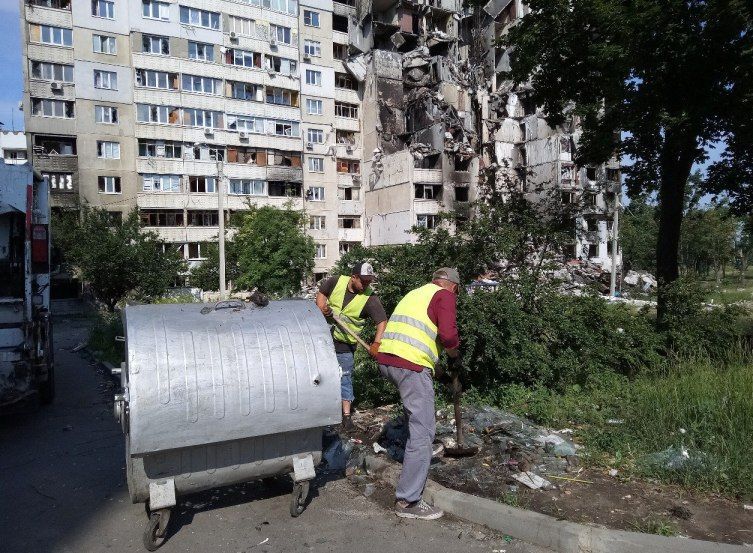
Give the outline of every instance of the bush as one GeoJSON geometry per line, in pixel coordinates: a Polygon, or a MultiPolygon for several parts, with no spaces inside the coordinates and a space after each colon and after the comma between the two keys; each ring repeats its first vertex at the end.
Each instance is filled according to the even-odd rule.
{"type": "Polygon", "coordinates": [[[107,361],[118,367],[125,359],[125,346],[124,342],[116,341],[116,337],[124,335],[122,320],[120,314],[102,311],[97,316],[97,320],[90,330],[88,348],[91,352],[96,352],[97,359],[101,361],[107,361]]]}

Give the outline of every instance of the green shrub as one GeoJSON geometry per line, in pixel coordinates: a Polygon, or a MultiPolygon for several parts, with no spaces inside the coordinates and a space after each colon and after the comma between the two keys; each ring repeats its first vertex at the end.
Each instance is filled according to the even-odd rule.
{"type": "Polygon", "coordinates": [[[88,349],[96,354],[99,361],[107,361],[118,367],[125,359],[125,346],[124,342],[116,341],[116,337],[124,335],[121,314],[101,311],[97,316],[96,323],[91,327],[89,338],[88,349]]]}

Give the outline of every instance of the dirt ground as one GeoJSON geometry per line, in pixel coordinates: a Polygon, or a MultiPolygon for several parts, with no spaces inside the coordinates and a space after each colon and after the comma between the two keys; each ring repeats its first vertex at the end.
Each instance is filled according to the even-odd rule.
{"type": "MultiPolygon", "coordinates": [[[[549,489],[531,490],[511,478],[520,471],[544,466],[515,461],[531,455],[526,452],[521,452],[505,440],[476,433],[471,439],[476,443],[482,442],[480,453],[472,457],[454,459],[440,455],[433,460],[430,472],[430,478],[450,488],[506,503],[513,506],[529,509],[555,517],[580,523],[598,524],[610,528],[669,535],[678,535],[705,540],[737,544],[753,544],[753,510],[746,510],[741,502],[713,495],[690,493],[678,486],[655,483],[624,477],[621,473],[611,477],[606,470],[578,466],[577,458],[561,459],[558,465],[548,464],[552,472],[535,471],[554,485],[549,489]]],[[[391,449],[382,456],[394,455],[379,424],[393,419],[389,407],[361,413],[360,430],[352,437],[363,442],[365,448],[371,451],[375,441],[391,449]]]]}

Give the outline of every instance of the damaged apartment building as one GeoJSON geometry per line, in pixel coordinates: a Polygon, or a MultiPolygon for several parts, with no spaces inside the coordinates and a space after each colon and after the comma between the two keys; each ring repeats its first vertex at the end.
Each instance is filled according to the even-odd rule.
{"type": "Polygon", "coordinates": [[[509,57],[499,40],[527,10],[521,0],[492,0],[481,9],[464,6],[461,0],[359,0],[349,30],[350,57],[345,66],[362,85],[363,169],[365,222],[363,239],[367,245],[400,244],[414,239],[409,230],[414,226],[432,227],[440,223],[439,212],[453,210],[458,222],[469,216],[468,205],[477,195],[480,175],[510,173],[531,199],[554,195],[563,205],[577,204],[578,217],[573,221],[573,239],[566,257],[590,260],[609,269],[612,257],[612,220],[615,202],[620,190],[620,171],[617,159],[598,167],[577,167],[573,161],[580,134],[577,119],[555,129],[547,125],[528,86],[513,86],[504,76],[509,67],[509,57]]]}

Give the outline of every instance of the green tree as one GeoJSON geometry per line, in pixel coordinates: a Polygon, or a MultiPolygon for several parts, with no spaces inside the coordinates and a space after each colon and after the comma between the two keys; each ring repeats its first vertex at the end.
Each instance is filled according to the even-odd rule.
{"type": "Polygon", "coordinates": [[[620,240],[625,268],[629,270],[640,270],[653,271],[656,266],[656,246],[658,231],[658,223],[656,215],[656,207],[642,199],[638,199],[633,201],[624,209],[620,219],[620,240]]]}
{"type": "Polygon", "coordinates": [[[239,216],[238,229],[231,246],[235,251],[238,272],[237,281],[238,286],[244,288],[258,288],[261,292],[283,295],[292,294],[300,290],[303,279],[312,273],[316,249],[312,238],[304,233],[304,214],[290,208],[280,209],[269,206],[257,207],[253,206],[239,216]]]}
{"type": "Polygon", "coordinates": [[[131,293],[146,299],[160,296],[174,283],[184,269],[184,261],[178,252],[173,249],[164,249],[156,234],[141,229],[138,214],[134,209],[119,225],[114,225],[109,214],[104,209],[84,207],[79,222],[70,230],[73,239],[68,242],[67,258],[82,281],[88,283],[97,299],[103,303],[112,312],[118,302],[131,293]]]}
{"type": "MultiPolygon", "coordinates": [[[[202,251],[206,258],[190,271],[189,280],[189,284],[207,291],[219,290],[219,248],[217,244],[213,243],[202,244],[202,251]]],[[[234,287],[237,280],[238,274],[237,249],[231,241],[226,239],[226,245],[225,249],[226,257],[226,280],[234,287]]]]}
{"type": "Polygon", "coordinates": [[[729,213],[727,209],[719,206],[713,206],[706,209],[692,209],[685,216],[683,221],[680,245],[680,264],[685,273],[691,276],[706,276],[713,270],[716,280],[720,280],[722,271],[727,264],[733,261],[734,253],[737,222],[729,213]]]}
{"type": "Polygon", "coordinates": [[[717,194],[731,189],[733,200],[741,202],[753,171],[753,124],[749,115],[753,110],[753,46],[751,3],[744,0],[633,0],[527,0],[531,12],[511,29],[506,42],[511,46],[511,77],[518,83],[530,80],[539,105],[543,107],[551,124],[561,123],[569,116],[578,116],[584,127],[576,158],[577,163],[601,163],[615,154],[631,157],[635,163],[625,168],[629,193],[633,195],[648,191],[658,193],[657,275],[659,282],[659,320],[663,322],[667,304],[663,288],[678,278],[678,254],[686,184],[693,165],[706,159],[709,145],[723,141],[727,148],[711,169],[717,194]]]}
{"type": "Polygon", "coordinates": [[[753,264],[753,215],[749,215],[748,217],[738,222],[738,227],[735,239],[735,261],[740,277],[740,281],[744,282],[747,271],[750,265],[753,264]]]}

